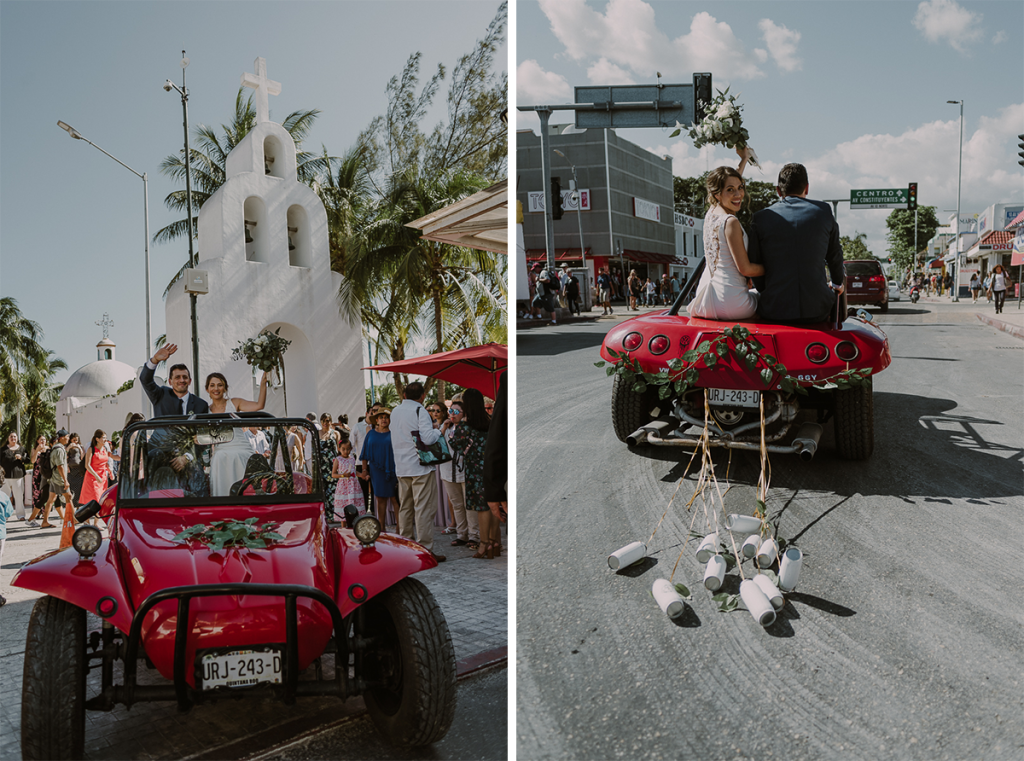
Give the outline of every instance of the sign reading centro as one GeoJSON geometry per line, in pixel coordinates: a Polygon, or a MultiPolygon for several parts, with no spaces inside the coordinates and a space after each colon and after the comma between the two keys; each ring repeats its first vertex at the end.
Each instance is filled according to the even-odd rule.
{"type": "Polygon", "coordinates": [[[850,191],[850,209],[905,209],[907,204],[906,187],[884,187],[867,191],[850,191]]]}
{"type": "Polygon", "coordinates": [[[857,189],[851,190],[850,199],[851,209],[881,209],[906,208],[908,203],[908,188],[894,188],[892,189],[857,189]]]}

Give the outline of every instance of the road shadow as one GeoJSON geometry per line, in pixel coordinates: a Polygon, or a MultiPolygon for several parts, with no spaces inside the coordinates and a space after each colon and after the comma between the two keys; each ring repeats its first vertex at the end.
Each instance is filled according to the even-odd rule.
{"type": "Polygon", "coordinates": [[[658,565],[658,559],[649,556],[636,563],[616,571],[614,575],[632,578],[636,578],[641,576],[658,565]]]}
{"type": "Polygon", "coordinates": [[[789,592],[786,596],[789,603],[801,603],[830,614],[842,617],[850,617],[856,615],[856,611],[852,609],[816,596],[797,592],[789,592]]]}
{"type": "MultiPolygon", "coordinates": [[[[517,345],[516,350],[517,356],[554,356],[575,351],[599,347],[604,339],[605,333],[584,332],[561,333],[553,340],[546,330],[542,332],[538,329],[517,334],[517,345]]],[[[602,359],[595,352],[594,361],[602,359]]],[[[559,329],[555,326],[550,326],[554,331],[559,329]]]]}
{"type": "Polygon", "coordinates": [[[678,617],[674,619],[670,619],[674,625],[680,628],[696,628],[702,625],[701,620],[692,606],[688,603],[684,602],[684,612],[678,617]]]}
{"type": "Polygon", "coordinates": [[[876,312],[871,313],[877,318],[883,314],[888,315],[913,315],[928,314],[930,310],[917,307],[894,307],[891,304],[887,313],[876,312]]]}

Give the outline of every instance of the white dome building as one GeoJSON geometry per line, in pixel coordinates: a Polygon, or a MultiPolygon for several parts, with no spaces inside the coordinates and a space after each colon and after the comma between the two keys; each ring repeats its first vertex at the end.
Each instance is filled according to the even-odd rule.
{"type": "MultiPolygon", "coordinates": [[[[148,414],[149,406],[144,406],[141,385],[137,380],[137,369],[115,359],[116,344],[106,336],[97,344],[97,360],[85,365],[74,372],[64,384],[57,406],[57,426],[80,434],[83,446],[87,446],[95,429],[102,429],[108,434],[121,429],[129,412],[148,414]],[[125,382],[136,380],[132,388],[119,392],[125,382]]],[[[163,384],[163,380],[157,377],[157,382],[163,384]]]]}

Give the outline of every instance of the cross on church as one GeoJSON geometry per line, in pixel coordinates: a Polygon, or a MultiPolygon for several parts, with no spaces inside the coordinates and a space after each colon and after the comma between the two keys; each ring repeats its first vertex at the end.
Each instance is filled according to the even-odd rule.
{"type": "Polygon", "coordinates": [[[103,339],[108,339],[109,328],[114,326],[114,321],[110,319],[108,313],[104,312],[102,321],[96,321],[95,324],[103,328],[103,339]]]}
{"type": "Polygon", "coordinates": [[[257,123],[269,122],[269,95],[278,95],[282,92],[280,83],[267,79],[266,68],[266,62],[264,58],[258,57],[253,64],[257,74],[244,73],[241,78],[242,85],[256,90],[257,123]]]}

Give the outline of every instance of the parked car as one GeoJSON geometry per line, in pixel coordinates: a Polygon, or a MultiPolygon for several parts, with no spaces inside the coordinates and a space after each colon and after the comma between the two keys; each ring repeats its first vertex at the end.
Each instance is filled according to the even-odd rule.
{"type": "Polygon", "coordinates": [[[888,284],[888,301],[892,302],[901,300],[901,290],[896,280],[890,280],[888,284]]]}
{"type": "Polygon", "coordinates": [[[411,575],[437,565],[430,552],[403,537],[382,533],[379,520],[347,506],[344,524],[327,522],[322,473],[293,471],[287,448],[287,429],[300,425],[317,448],[318,433],[306,420],[273,418],[264,412],[155,419],[134,424],[123,432],[119,483],[75,514],[81,522],[99,513],[109,526],[109,539],[95,526],[80,523],[69,548],[45,554],[22,567],[12,585],[45,593],[31,613],[26,640],[22,702],[22,751],[25,759],[80,759],[84,753],[85,713],[148,701],[175,701],[182,712],[208,700],[269,696],[290,704],[303,695],[363,697],[370,715],[386,740],[415,747],[440,741],[452,723],[455,708],[456,664],[451,636],[443,614],[429,590],[411,575]],[[253,453],[242,426],[261,426],[272,443],[270,458],[253,453]],[[140,667],[158,671],[163,683],[137,683],[140,667]],[[86,674],[100,669],[100,692],[87,695],[86,674]],[[87,612],[103,620],[100,631],[86,632],[87,612]]]}
{"type": "Polygon", "coordinates": [[[879,261],[874,259],[845,261],[846,275],[845,283],[847,300],[849,305],[878,305],[884,313],[888,308],[888,289],[886,276],[879,261]]]}

